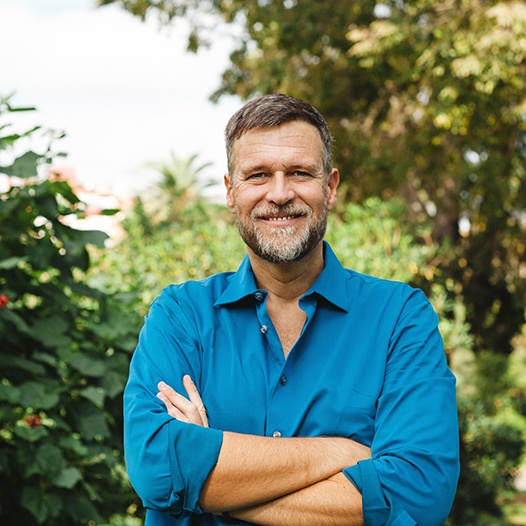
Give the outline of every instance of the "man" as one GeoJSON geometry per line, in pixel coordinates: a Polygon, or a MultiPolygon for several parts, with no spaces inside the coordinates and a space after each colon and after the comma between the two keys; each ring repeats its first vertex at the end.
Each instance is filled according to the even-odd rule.
{"type": "Polygon", "coordinates": [[[324,239],[328,212],[335,206],[339,174],[331,162],[331,136],[324,118],[306,102],[283,95],[271,95],[249,102],[230,119],[226,132],[229,173],[225,177],[227,203],[249,252],[237,272],[224,272],[204,280],[167,287],[151,306],[131,367],[125,395],[125,451],[130,478],[147,509],[146,525],[252,524],[294,526],[352,525],[441,526],[449,513],[458,477],[458,437],[454,378],[447,367],[435,314],[423,294],[407,285],[369,277],[343,268],[324,239]]]}

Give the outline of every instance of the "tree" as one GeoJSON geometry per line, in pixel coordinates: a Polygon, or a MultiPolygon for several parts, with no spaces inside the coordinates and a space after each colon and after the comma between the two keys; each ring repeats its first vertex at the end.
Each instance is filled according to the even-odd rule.
{"type": "MultiPolygon", "coordinates": [[[[50,177],[50,164],[55,156],[52,146],[58,137],[51,132],[49,146],[41,153],[25,149],[24,139],[36,139],[37,127],[22,133],[16,133],[10,123],[0,122],[0,181],[6,190],[0,194],[0,420],[0,522],[5,526],[45,524],[51,526],[99,523],[115,514],[124,516],[126,508],[137,504],[124,470],[122,438],[122,392],[126,380],[130,353],[134,347],[140,321],[128,308],[124,296],[106,294],[88,284],[86,274],[90,266],[89,245],[102,245],[107,236],[101,232],[76,230],[68,226],[65,218],[82,215],[82,204],[67,182],[50,177]]],[[[9,98],[0,98],[0,117],[22,110],[11,106],[9,98]]]]}
{"type": "Polygon", "coordinates": [[[237,21],[245,30],[214,98],[233,92],[246,98],[272,92],[283,92],[309,100],[327,116],[336,140],[336,163],[342,172],[347,198],[359,202],[373,194],[385,198],[402,194],[416,221],[431,217],[435,241],[449,240],[453,249],[445,272],[460,281],[477,350],[489,349],[506,354],[511,351],[510,341],[523,324],[526,287],[525,205],[526,201],[526,40],[526,7],[519,1],[462,0],[402,2],[361,0],[350,4],[336,0],[309,1],[243,0],[196,2],[192,0],[151,1],[147,0],[99,0],[101,4],[119,1],[125,8],[144,17],[150,11],[159,11],[167,22],[178,15],[192,18],[191,49],[208,38],[198,16],[212,13],[226,22],[237,21]]]}
{"type": "Polygon", "coordinates": [[[193,204],[202,197],[202,191],[206,188],[214,185],[215,181],[202,179],[202,172],[212,164],[210,163],[195,165],[199,154],[194,154],[184,159],[178,157],[172,152],[168,160],[152,161],[146,165],[161,175],[163,179],[146,191],[144,198],[138,198],[137,205],[145,207],[145,212],[153,222],[168,221],[177,221],[188,206],[193,204]]]}

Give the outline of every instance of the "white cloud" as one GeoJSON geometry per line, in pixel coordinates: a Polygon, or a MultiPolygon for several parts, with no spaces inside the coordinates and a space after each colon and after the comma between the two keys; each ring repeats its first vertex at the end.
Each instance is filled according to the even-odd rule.
{"type": "Polygon", "coordinates": [[[89,0],[57,0],[42,2],[35,0],[1,0],[0,5],[0,47],[3,51],[0,96],[15,92],[14,105],[35,105],[39,112],[17,117],[24,125],[30,122],[66,131],[67,137],[60,147],[70,154],[64,164],[76,167],[79,178],[84,182],[113,187],[117,193],[132,193],[144,187],[151,178],[151,174],[142,169],[146,161],[162,159],[172,150],[182,158],[198,152],[202,162],[213,162],[212,170],[207,174],[220,179],[226,165],[223,141],[223,130],[228,118],[240,105],[240,100],[229,98],[214,106],[207,98],[219,84],[221,73],[227,65],[231,42],[226,38],[219,38],[210,49],[194,55],[185,51],[186,29],[182,20],[176,21],[175,29],[160,28],[156,20],[152,19],[144,23],[115,6],[93,9],[89,0]]]}

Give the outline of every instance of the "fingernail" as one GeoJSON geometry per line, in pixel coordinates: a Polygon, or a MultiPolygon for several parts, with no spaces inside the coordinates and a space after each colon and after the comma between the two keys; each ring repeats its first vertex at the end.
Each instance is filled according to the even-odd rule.
{"type": "Polygon", "coordinates": [[[164,381],[160,381],[158,384],[158,388],[161,389],[166,388],[167,386],[167,385],[164,381]]]}

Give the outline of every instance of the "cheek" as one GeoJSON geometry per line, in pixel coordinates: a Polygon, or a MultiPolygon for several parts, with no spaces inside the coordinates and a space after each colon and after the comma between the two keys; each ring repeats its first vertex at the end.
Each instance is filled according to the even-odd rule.
{"type": "Polygon", "coordinates": [[[262,201],[262,197],[261,192],[257,192],[257,188],[246,188],[242,187],[232,192],[232,202],[234,207],[236,207],[239,212],[249,213],[253,209],[262,201]]]}

